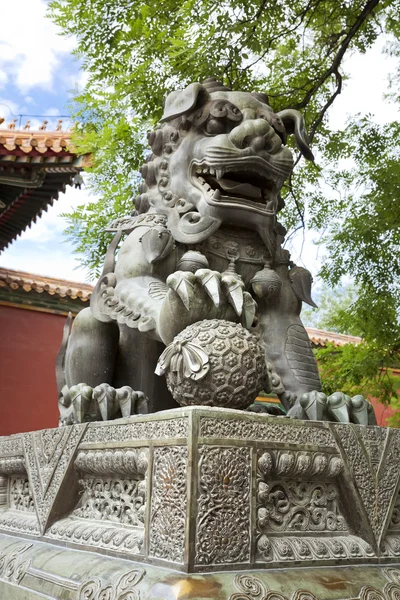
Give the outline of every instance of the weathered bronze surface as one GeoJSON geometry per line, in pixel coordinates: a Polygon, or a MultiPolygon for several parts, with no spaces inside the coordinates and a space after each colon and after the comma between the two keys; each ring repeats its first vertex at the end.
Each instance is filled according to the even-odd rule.
{"type": "Polygon", "coordinates": [[[293,168],[293,155],[286,145],[287,136],[294,134],[297,146],[306,159],[313,160],[301,114],[293,109],[274,114],[265,95],[230,90],[211,77],[202,84],[194,83],[167,96],[162,122],[147,136],[153,153],[142,169],[143,179],[132,215],[113,221],[107,229],[116,233],[109,249],[102,275],[92,295],[90,309],[80,311],[71,328],[68,322],[57,368],[61,424],[102,420],[174,407],[177,403],[247,408],[261,389],[276,393],[290,414],[299,418],[372,424],[375,416],[365,399],[352,399],[341,394],[327,398],[322,392],[316,362],[300,316],[302,301],[314,306],[311,296],[311,273],[293,264],[283,245],[286,232],[276,217],[284,205],[279,192],[293,168]],[[264,365],[252,364],[251,356],[264,356],[264,365]],[[115,262],[115,251],[123,235],[124,239],[115,262]],[[250,341],[250,354],[242,345],[250,341]],[[225,333],[217,336],[220,325],[225,333]]]}
{"type": "Polygon", "coordinates": [[[277,418],[237,410],[205,407],[188,407],[106,422],[87,423],[0,438],[0,598],[6,600],[30,600],[38,598],[74,600],[220,599],[228,600],[394,600],[400,597],[400,431],[388,428],[277,418]]]}

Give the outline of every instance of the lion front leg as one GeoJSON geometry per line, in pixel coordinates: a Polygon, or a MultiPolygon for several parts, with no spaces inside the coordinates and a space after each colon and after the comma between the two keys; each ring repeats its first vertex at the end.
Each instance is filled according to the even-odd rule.
{"type": "Polygon", "coordinates": [[[123,416],[148,412],[148,401],[144,393],[135,391],[127,385],[117,388],[113,388],[119,349],[120,334],[118,325],[114,322],[104,323],[97,320],[88,308],[80,312],[75,319],[66,347],[64,361],[64,378],[59,394],[60,424],[65,425],[77,422],[84,422],[100,420],[107,420],[123,416]]]}

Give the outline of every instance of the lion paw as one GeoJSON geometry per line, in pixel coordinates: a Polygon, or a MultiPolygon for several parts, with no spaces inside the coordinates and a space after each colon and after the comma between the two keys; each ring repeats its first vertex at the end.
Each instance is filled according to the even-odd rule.
{"type": "Polygon", "coordinates": [[[121,417],[125,417],[137,414],[147,414],[149,410],[149,403],[148,399],[144,393],[139,391],[134,391],[130,386],[125,386],[116,389],[110,385],[106,383],[101,384],[93,388],[84,383],[80,383],[68,389],[64,389],[62,397],[59,402],[60,408],[60,425],[62,426],[77,423],[89,422],[102,420],[106,421],[121,417]]]}

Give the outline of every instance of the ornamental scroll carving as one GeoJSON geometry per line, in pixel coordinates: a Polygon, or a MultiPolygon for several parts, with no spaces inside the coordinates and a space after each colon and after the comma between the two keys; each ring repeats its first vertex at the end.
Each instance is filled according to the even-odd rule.
{"type": "Polygon", "coordinates": [[[202,565],[213,564],[241,563],[250,561],[250,506],[251,456],[249,448],[237,447],[222,447],[202,446],[199,451],[198,502],[196,528],[196,553],[195,562],[202,565]]]}
{"type": "Polygon", "coordinates": [[[104,550],[117,552],[121,554],[132,555],[142,553],[144,541],[144,529],[129,527],[125,525],[122,527],[112,526],[105,521],[100,522],[74,518],[69,518],[58,521],[52,525],[46,533],[46,538],[59,540],[73,543],[79,545],[89,546],[104,550]]]}
{"type": "Polygon", "coordinates": [[[11,509],[26,512],[35,512],[34,504],[28,479],[27,477],[21,477],[15,476],[10,478],[9,487],[9,505],[11,509]]]}
{"type": "Polygon", "coordinates": [[[155,448],[153,459],[153,482],[150,521],[150,532],[149,555],[159,558],[180,563],[184,563],[184,550],[186,530],[187,502],[187,487],[188,449],[183,446],[170,446],[172,447],[155,448]]]}
{"type": "Polygon", "coordinates": [[[343,469],[343,464],[340,457],[333,455],[316,452],[296,452],[287,450],[263,452],[258,458],[257,479],[257,534],[264,540],[265,534],[289,532],[323,532],[327,533],[347,531],[347,527],[338,505],[338,490],[336,484],[330,480],[337,476],[343,469]]]}
{"type": "Polygon", "coordinates": [[[31,564],[31,560],[25,557],[25,552],[32,548],[33,544],[25,544],[14,549],[12,552],[8,553],[4,552],[0,553],[0,580],[10,582],[17,585],[20,584],[31,564]]]}
{"type": "Polygon", "coordinates": [[[257,486],[256,507],[257,511],[256,530],[256,559],[266,561],[304,560],[353,556],[364,556],[373,551],[363,541],[353,536],[339,536],[331,540],[323,538],[338,533],[348,534],[347,525],[339,507],[339,494],[334,478],[343,471],[343,461],[336,455],[318,452],[277,451],[263,451],[259,456],[257,466],[257,486]]]}
{"type": "Polygon", "coordinates": [[[375,557],[372,547],[360,538],[346,534],[341,536],[328,537],[317,536],[278,536],[274,537],[263,534],[257,539],[256,556],[256,561],[275,563],[293,563],[294,560],[299,561],[306,561],[315,560],[320,561],[325,560],[334,561],[352,559],[362,559],[375,557]]]}
{"type": "Polygon", "coordinates": [[[144,480],[140,481],[129,479],[109,479],[105,480],[98,478],[86,478],[79,481],[83,489],[83,493],[79,507],[72,512],[74,516],[86,519],[93,519],[97,521],[109,521],[115,523],[142,527],[144,523],[146,484],[144,480]]]}
{"type": "Polygon", "coordinates": [[[131,476],[135,475],[136,478],[143,479],[146,474],[148,465],[148,450],[141,448],[137,449],[98,450],[91,450],[79,451],[75,463],[75,468],[82,472],[93,475],[112,475],[131,476]]]}
{"type": "Polygon", "coordinates": [[[123,575],[116,580],[110,583],[103,583],[100,579],[95,578],[86,582],[81,585],[77,593],[77,600],[140,600],[141,596],[137,587],[147,572],[143,569],[134,569],[123,575]]]}
{"type": "MultiPolygon", "coordinates": [[[[320,600],[317,596],[311,592],[305,589],[299,589],[295,591],[288,596],[277,591],[270,590],[266,584],[257,576],[245,574],[237,574],[234,579],[234,585],[237,591],[233,594],[229,596],[228,600],[320,600]]],[[[383,576],[386,581],[379,589],[371,585],[363,586],[356,597],[352,595],[352,600],[397,600],[400,596],[400,570],[393,568],[386,568],[381,570],[383,576]]]]}
{"type": "Polygon", "coordinates": [[[282,481],[265,483],[260,480],[258,488],[258,501],[257,520],[258,530],[265,533],[300,532],[346,532],[347,528],[344,518],[340,513],[338,505],[338,491],[336,485],[331,483],[324,483],[297,481],[282,481]]]}

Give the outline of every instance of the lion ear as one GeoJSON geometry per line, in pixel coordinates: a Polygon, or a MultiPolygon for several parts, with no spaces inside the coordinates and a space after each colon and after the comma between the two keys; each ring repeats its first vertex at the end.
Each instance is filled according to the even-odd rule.
{"type": "Polygon", "coordinates": [[[186,113],[193,109],[197,102],[200,93],[208,94],[203,86],[199,83],[192,83],[185,88],[186,89],[176,91],[169,94],[166,99],[163,116],[160,120],[162,122],[173,119],[186,113]]]}

